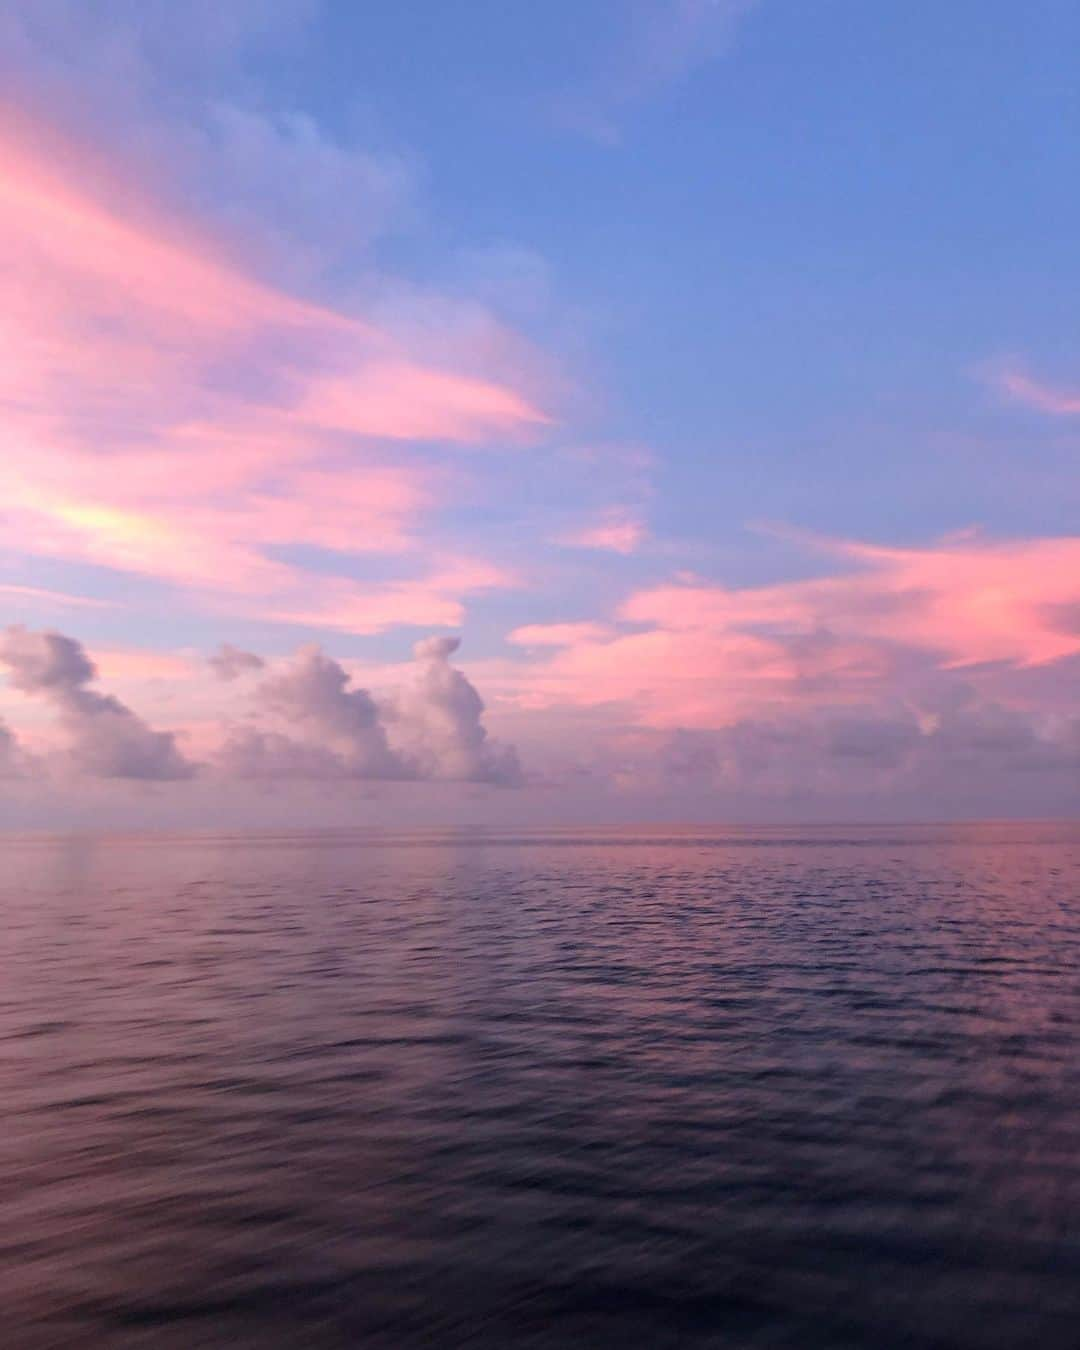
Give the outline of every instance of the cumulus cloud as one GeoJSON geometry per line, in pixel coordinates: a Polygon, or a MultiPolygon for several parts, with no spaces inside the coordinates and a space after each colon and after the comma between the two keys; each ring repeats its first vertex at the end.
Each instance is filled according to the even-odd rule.
{"type": "Polygon", "coordinates": [[[301,649],[292,663],[285,669],[266,678],[256,690],[256,705],[265,713],[302,733],[306,740],[286,742],[279,740],[265,743],[258,752],[266,766],[280,770],[290,761],[311,766],[310,750],[327,754],[339,767],[339,776],[378,779],[411,778],[407,764],[390,748],[378,705],[366,689],[351,687],[351,678],[340,664],[328,656],[314,643],[301,649]]]}
{"type": "Polygon", "coordinates": [[[502,746],[490,740],[482,721],[485,703],[465,675],[450,664],[450,658],[459,647],[459,638],[443,636],[424,639],[413,647],[418,669],[412,684],[398,697],[397,715],[404,724],[422,777],[512,785],[521,782],[521,767],[514,747],[502,746]]]}
{"type": "Polygon", "coordinates": [[[253,693],[254,722],[233,730],[217,758],[218,769],[229,776],[251,779],[283,779],[436,780],[517,785],[523,777],[515,750],[491,741],[483,724],[484,703],[466,676],[449,663],[460,642],[452,637],[432,637],[415,644],[416,672],[406,686],[380,700],[353,682],[345,668],[315,644],[302,648],[288,665],[269,674],[253,693]]]}
{"type": "MultiPolygon", "coordinates": [[[[255,781],[445,781],[517,786],[523,775],[515,749],[491,740],[483,723],[484,703],[467,676],[450,664],[459,639],[435,636],[417,644],[411,677],[400,687],[378,696],[356,683],[345,667],[315,644],[302,646],[290,660],[268,667],[263,658],[224,642],[207,662],[224,681],[267,669],[249,695],[247,717],[216,737],[217,747],[206,754],[217,777],[255,781]]],[[[67,738],[66,757],[80,772],[93,777],[145,780],[189,779],[197,768],[179,751],[173,733],[154,730],[125,703],[92,687],[98,669],[79,641],[54,631],[32,631],[19,624],[0,633],[0,667],[6,668],[9,688],[51,705],[67,738]]],[[[0,777],[21,777],[31,762],[5,724],[0,721],[0,777]]]]}
{"type": "Polygon", "coordinates": [[[171,780],[191,777],[196,769],[179,751],[172,733],[155,731],[118,699],[89,688],[98,673],[79,642],[54,631],[35,632],[18,625],[7,628],[0,638],[0,663],[8,668],[10,684],[22,693],[47,700],[56,710],[69,740],[70,755],[81,771],[94,777],[148,780],[171,780]]]}
{"type": "Polygon", "coordinates": [[[228,682],[232,682],[244,675],[263,669],[267,663],[256,654],[241,649],[228,642],[223,642],[213,654],[207,658],[207,662],[219,679],[228,682]]]}
{"type": "Polygon", "coordinates": [[[22,776],[25,765],[25,759],[14,735],[4,722],[0,720],[0,779],[8,779],[22,776]]]}
{"type": "Polygon", "coordinates": [[[281,780],[340,780],[352,777],[369,777],[373,775],[353,772],[345,758],[331,749],[321,745],[303,742],[281,733],[245,726],[236,729],[230,733],[218,755],[217,767],[226,777],[264,781],[281,780]]]}

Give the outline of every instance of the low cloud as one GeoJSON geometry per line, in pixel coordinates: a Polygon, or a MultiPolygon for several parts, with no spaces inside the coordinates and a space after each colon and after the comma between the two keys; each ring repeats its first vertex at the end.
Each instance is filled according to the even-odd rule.
{"type": "Polygon", "coordinates": [[[1032,376],[1023,369],[1015,367],[1005,367],[995,372],[993,377],[999,389],[1010,399],[1049,416],[1058,417],[1072,417],[1080,415],[1080,391],[1074,388],[1066,388],[1049,384],[1032,376]]]}
{"type": "Polygon", "coordinates": [[[0,663],[8,668],[10,685],[24,694],[45,699],[56,711],[69,742],[70,756],[81,771],[92,777],[149,780],[174,780],[192,777],[196,767],[181,754],[171,733],[155,731],[119,700],[88,687],[96,678],[97,670],[78,641],[55,632],[35,632],[20,625],[8,627],[0,638],[0,663]]]}
{"type": "Polygon", "coordinates": [[[0,779],[9,779],[21,777],[25,771],[25,758],[14,735],[4,722],[0,720],[0,779]]]}
{"type": "Polygon", "coordinates": [[[454,637],[432,637],[417,643],[414,649],[417,667],[413,682],[400,694],[396,703],[396,717],[404,726],[412,757],[423,777],[514,786],[521,782],[522,772],[515,749],[490,741],[482,720],[485,706],[478,692],[462,672],[450,665],[450,658],[458,648],[460,640],[454,637]]]}
{"type": "Polygon", "coordinates": [[[714,731],[679,728],[669,731],[642,728],[626,731],[598,753],[591,770],[624,794],[650,794],[706,804],[714,800],[743,798],[747,803],[854,800],[904,802],[908,808],[940,815],[951,803],[977,802],[986,792],[1016,802],[1018,783],[1040,783],[1040,801],[1057,801],[1059,810],[1080,803],[1080,718],[1049,721],[1033,714],[972,697],[955,699],[951,708],[933,713],[927,707],[843,709],[744,718],[714,731]]]}
{"type": "Polygon", "coordinates": [[[300,740],[285,738],[263,744],[261,751],[267,767],[273,767],[277,777],[290,759],[311,769],[311,754],[330,756],[344,778],[398,779],[412,776],[405,762],[390,748],[378,705],[367,690],[353,687],[345,669],[314,644],[301,649],[289,667],[264,679],[256,691],[255,701],[258,711],[300,732],[300,740]]]}
{"type": "Polygon", "coordinates": [[[231,682],[245,675],[264,669],[266,662],[256,654],[241,649],[227,642],[222,642],[216,652],[207,658],[207,663],[220,680],[231,682]]]}
{"type": "MultiPolygon", "coordinates": [[[[517,786],[524,780],[516,749],[491,739],[484,724],[484,702],[465,674],[450,663],[459,639],[434,636],[415,645],[415,661],[407,679],[392,690],[376,694],[358,685],[345,667],[315,644],[300,648],[291,659],[269,666],[261,657],[224,642],[207,663],[225,682],[266,669],[247,696],[247,716],[224,732],[211,721],[200,724],[208,770],[220,780],[277,781],[451,782],[517,786]]],[[[48,754],[42,761],[69,766],[90,777],[160,781],[192,778],[198,767],[179,751],[174,734],[155,730],[119,699],[91,688],[99,672],[80,642],[61,633],[11,626],[0,635],[0,667],[7,668],[9,688],[50,705],[67,742],[62,760],[48,754]]],[[[32,763],[6,725],[0,721],[0,778],[23,777],[32,763]]]]}
{"type": "Polygon", "coordinates": [[[217,757],[217,768],[227,778],[268,781],[281,780],[342,780],[363,775],[356,775],[342,756],[327,747],[303,742],[281,733],[246,726],[234,730],[227,738],[217,757]]]}
{"type": "Polygon", "coordinates": [[[354,684],[345,668],[315,645],[302,648],[288,665],[264,678],[253,694],[253,722],[230,733],[216,763],[224,775],[249,779],[323,779],[455,781],[515,786],[523,780],[516,751],[491,740],[483,724],[484,702],[465,675],[449,663],[460,642],[452,637],[433,637],[415,644],[416,671],[407,685],[382,699],[354,684]]]}

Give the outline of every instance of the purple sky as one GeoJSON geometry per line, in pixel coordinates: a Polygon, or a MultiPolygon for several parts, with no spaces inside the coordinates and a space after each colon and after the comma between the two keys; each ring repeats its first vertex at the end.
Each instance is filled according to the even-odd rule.
{"type": "Polygon", "coordinates": [[[189,0],[13,0],[0,10],[0,419],[0,823],[15,825],[578,823],[669,819],[763,821],[1073,815],[1080,809],[1080,345],[1075,324],[1079,10],[1065,1],[786,5],[777,0],[556,0],[544,5],[189,0]]]}

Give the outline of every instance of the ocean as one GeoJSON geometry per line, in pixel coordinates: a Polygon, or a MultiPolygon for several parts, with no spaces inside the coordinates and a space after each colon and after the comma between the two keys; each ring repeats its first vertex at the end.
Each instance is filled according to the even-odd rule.
{"type": "Polygon", "coordinates": [[[0,1341],[6,1350],[491,1347],[838,1347],[1074,1350],[1080,1343],[1080,825],[984,824],[926,827],[606,830],[602,831],[0,837],[0,1215],[0,1341]]]}

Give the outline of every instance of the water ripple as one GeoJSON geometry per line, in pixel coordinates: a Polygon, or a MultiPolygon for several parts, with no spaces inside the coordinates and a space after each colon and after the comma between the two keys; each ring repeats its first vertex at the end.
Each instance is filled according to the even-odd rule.
{"type": "Polygon", "coordinates": [[[0,1136],[0,1296],[10,1350],[412,1347],[846,1347],[1075,1350],[1080,1304],[1080,831],[1073,826],[985,826],[924,829],[370,834],[6,839],[4,852],[0,1083],[6,1125],[0,1136]]]}

